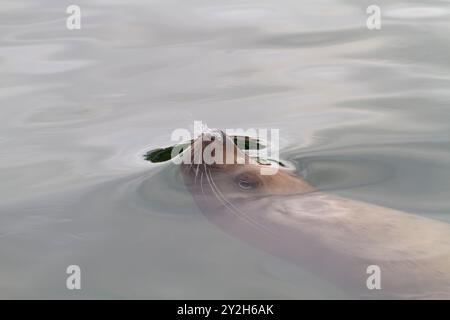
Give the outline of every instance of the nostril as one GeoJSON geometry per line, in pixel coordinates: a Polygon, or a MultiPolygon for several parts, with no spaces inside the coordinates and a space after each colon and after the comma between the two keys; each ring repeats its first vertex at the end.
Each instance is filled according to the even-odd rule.
{"type": "Polygon", "coordinates": [[[202,133],[202,137],[204,140],[215,141],[215,140],[222,141],[223,136],[223,132],[219,130],[213,129],[208,129],[208,130],[202,133]]]}
{"type": "Polygon", "coordinates": [[[211,134],[207,133],[203,133],[202,135],[202,139],[205,140],[210,140],[211,138],[211,134]]]}
{"type": "Polygon", "coordinates": [[[209,143],[215,141],[218,137],[215,135],[207,133],[203,133],[202,136],[202,140],[205,142],[209,143]]]}

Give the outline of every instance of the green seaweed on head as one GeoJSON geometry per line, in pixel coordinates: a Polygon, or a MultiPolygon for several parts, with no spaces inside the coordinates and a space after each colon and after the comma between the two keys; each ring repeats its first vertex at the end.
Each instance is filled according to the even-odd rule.
{"type": "MultiPolygon", "coordinates": [[[[182,153],[193,141],[180,145],[176,145],[164,148],[160,148],[154,149],[149,151],[145,154],[143,156],[145,160],[153,163],[157,163],[169,161],[172,157],[173,149],[176,147],[180,147],[177,155],[182,153]]],[[[266,147],[258,141],[260,140],[245,136],[231,136],[232,139],[236,146],[243,150],[258,150],[263,149],[266,147]]]]}

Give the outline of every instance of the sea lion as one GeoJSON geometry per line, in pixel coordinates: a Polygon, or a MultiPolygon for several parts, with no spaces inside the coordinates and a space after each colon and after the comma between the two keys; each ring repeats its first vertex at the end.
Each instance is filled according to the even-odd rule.
{"type": "Polygon", "coordinates": [[[190,147],[179,156],[191,160],[180,164],[183,178],[195,201],[205,216],[224,231],[271,253],[294,262],[331,281],[348,291],[351,296],[361,298],[441,298],[450,299],[450,226],[443,222],[375,205],[320,192],[293,172],[282,167],[273,175],[262,175],[260,169],[266,165],[254,160],[235,146],[230,138],[223,131],[216,130],[205,133],[191,143],[190,147]],[[369,290],[367,283],[368,276],[367,268],[372,265],[380,267],[381,290],[369,290]],[[224,161],[202,162],[205,149],[222,150],[224,161]],[[226,148],[229,143],[233,144],[232,148],[226,148]]]}

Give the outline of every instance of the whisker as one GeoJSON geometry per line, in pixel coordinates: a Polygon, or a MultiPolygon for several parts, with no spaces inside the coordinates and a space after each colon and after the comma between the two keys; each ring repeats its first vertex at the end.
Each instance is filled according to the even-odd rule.
{"type": "Polygon", "coordinates": [[[236,216],[248,222],[255,227],[261,230],[269,233],[274,235],[273,231],[270,230],[258,223],[253,219],[252,219],[240,210],[233,205],[232,203],[227,200],[223,194],[222,194],[217,186],[214,181],[210,171],[208,171],[205,166],[205,172],[211,187],[211,188],[215,194],[221,201],[225,206],[227,208],[233,212],[236,216]]]}
{"type": "Polygon", "coordinates": [[[203,177],[204,173],[205,172],[201,171],[200,181],[200,185],[202,193],[203,194],[205,194],[203,187],[203,177]]]}
{"type": "Polygon", "coordinates": [[[223,201],[222,197],[218,194],[216,190],[213,186],[207,173],[206,168],[204,164],[205,170],[205,175],[207,179],[208,184],[211,190],[214,194],[214,195],[221,203],[221,204],[225,206],[225,208],[228,208],[232,213],[238,217],[239,217],[239,215],[223,201]]]}
{"type": "Polygon", "coordinates": [[[196,184],[198,173],[200,164],[197,164],[196,171],[195,175],[194,184],[196,184]]]}

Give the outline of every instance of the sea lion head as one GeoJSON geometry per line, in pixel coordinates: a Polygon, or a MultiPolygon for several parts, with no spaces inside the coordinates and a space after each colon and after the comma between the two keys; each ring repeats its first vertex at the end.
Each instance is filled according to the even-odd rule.
{"type": "Polygon", "coordinates": [[[230,137],[220,130],[210,130],[192,141],[189,149],[183,153],[182,170],[185,181],[192,192],[199,193],[216,197],[220,195],[228,199],[234,199],[254,197],[261,197],[271,195],[281,195],[302,194],[312,191],[312,187],[306,182],[293,174],[292,170],[288,170],[278,163],[271,161],[264,161],[251,157],[240,149],[230,137]],[[267,170],[269,166],[272,170],[267,170]]]}
{"type": "Polygon", "coordinates": [[[279,224],[273,223],[272,219],[285,211],[282,206],[285,201],[294,199],[301,195],[315,191],[308,183],[295,175],[293,171],[281,166],[267,174],[262,169],[275,164],[260,161],[244,152],[237,146],[231,138],[221,131],[215,130],[203,134],[190,143],[190,147],[181,154],[183,158],[181,165],[181,170],[184,181],[195,202],[205,217],[226,232],[275,254],[289,257],[291,252],[296,252],[292,248],[299,241],[286,240],[280,247],[278,242],[273,240],[281,235],[285,236],[284,228],[280,229],[279,224]]]}

